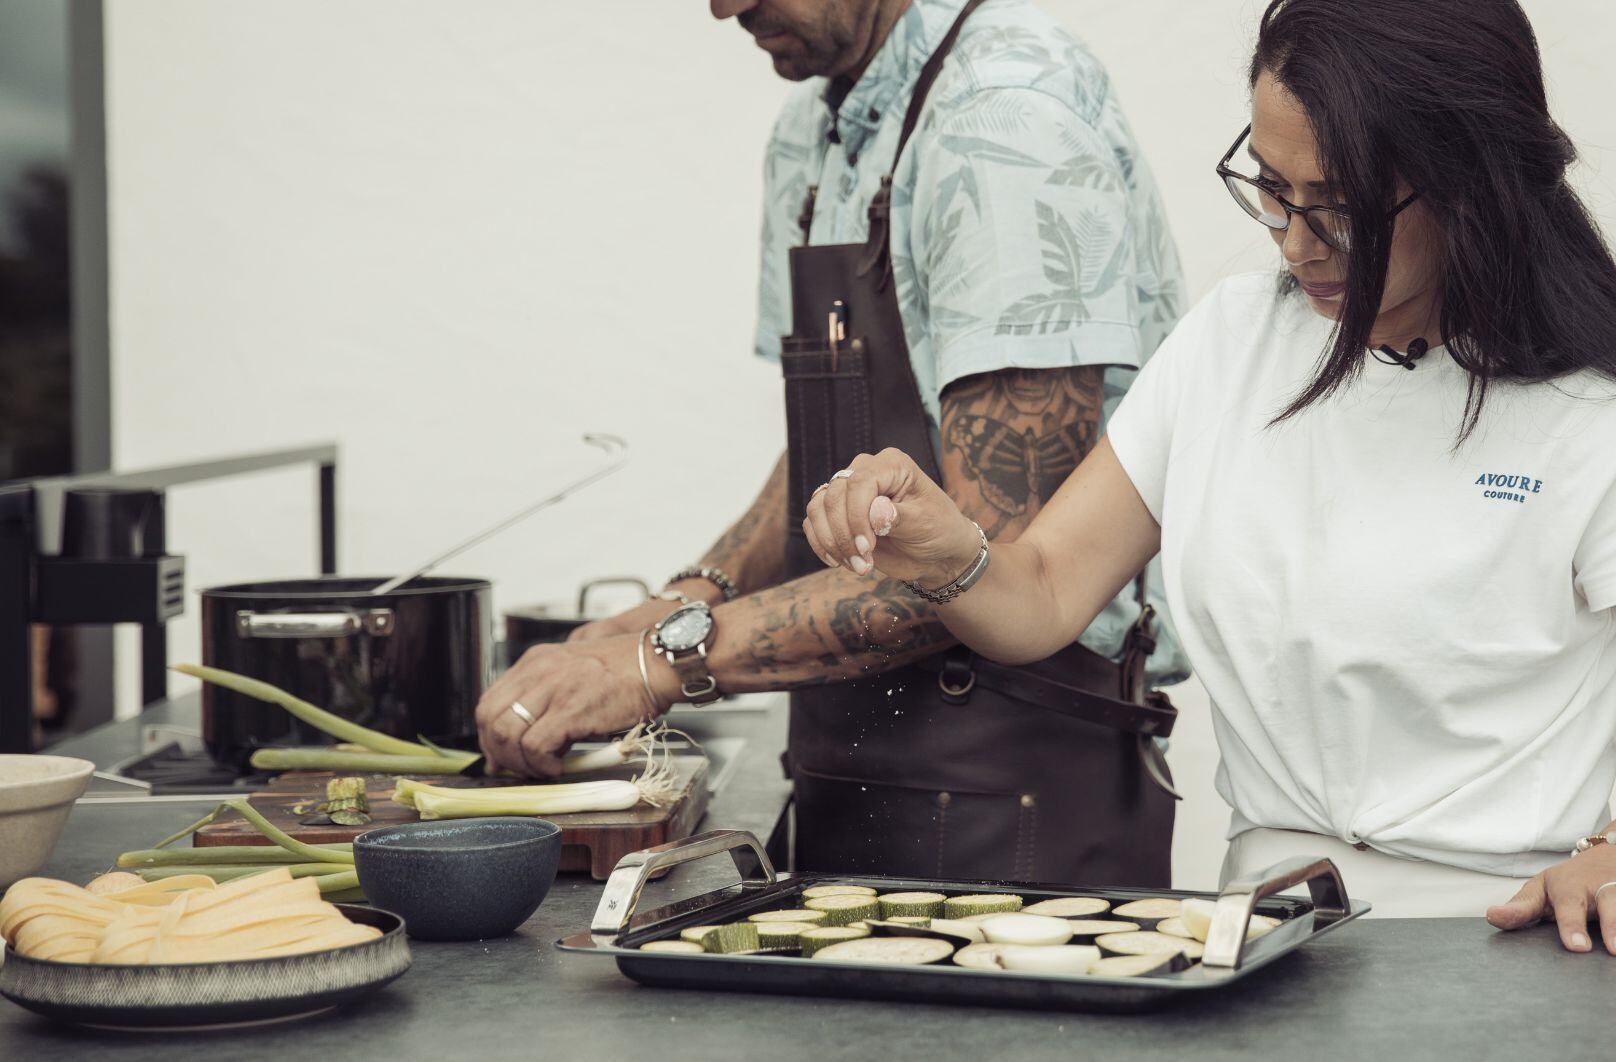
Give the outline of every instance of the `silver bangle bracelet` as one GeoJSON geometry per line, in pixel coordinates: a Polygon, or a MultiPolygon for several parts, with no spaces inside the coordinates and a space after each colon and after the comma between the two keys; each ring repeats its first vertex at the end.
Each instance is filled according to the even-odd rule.
{"type": "Polygon", "coordinates": [[[697,565],[684,568],[677,572],[666,581],[668,586],[686,579],[699,578],[710,582],[719,588],[726,602],[735,600],[739,595],[739,590],[725,572],[715,567],[697,565]]]}
{"type": "Polygon", "coordinates": [[[650,628],[641,631],[637,641],[638,666],[646,694],[652,710],[649,718],[653,718],[662,710],[655,694],[649,676],[646,655],[646,640],[650,632],[650,628]]]}
{"type": "Polygon", "coordinates": [[[904,585],[912,592],[930,603],[939,604],[951,601],[973,587],[980,579],[988,567],[989,553],[989,545],[985,534],[980,527],[973,522],[980,537],[980,548],[977,556],[971,565],[959,576],[947,584],[934,590],[928,590],[912,582],[904,581],[904,585]]]}

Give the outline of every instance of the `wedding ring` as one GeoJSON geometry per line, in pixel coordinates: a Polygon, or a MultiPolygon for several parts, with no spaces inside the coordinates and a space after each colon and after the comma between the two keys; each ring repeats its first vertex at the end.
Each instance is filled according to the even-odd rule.
{"type": "Polygon", "coordinates": [[[514,702],[509,706],[509,710],[515,714],[529,725],[533,725],[536,721],[535,717],[519,702],[514,702]]]}
{"type": "Polygon", "coordinates": [[[810,497],[816,496],[821,492],[825,490],[829,487],[829,483],[827,482],[821,484],[815,488],[810,497]]]}
{"type": "Polygon", "coordinates": [[[852,477],[853,473],[851,469],[845,468],[834,473],[831,480],[840,479],[849,479],[852,477]]]}
{"type": "Polygon", "coordinates": [[[1600,895],[1607,889],[1616,888],[1616,880],[1612,880],[1601,885],[1594,892],[1593,897],[1596,904],[1598,903],[1600,895]]]}

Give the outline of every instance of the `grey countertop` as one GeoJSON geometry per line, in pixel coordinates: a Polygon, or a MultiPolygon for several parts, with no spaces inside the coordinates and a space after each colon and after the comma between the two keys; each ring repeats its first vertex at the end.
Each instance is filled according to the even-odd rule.
{"type": "MultiPolygon", "coordinates": [[[[1156,1013],[1114,1016],[703,992],[640,987],[621,975],[610,961],[554,950],[555,939],[587,927],[602,887],[585,877],[562,877],[528,924],[510,938],[469,944],[413,943],[414,968],[385,991],[346,1009],[294,1023],[211,1033],[113,1034],[54,1024],[0,1000],[0,1061],[220,1058],[240,1059],[479,1059],[762,1059],[1229,1058],[1288,1056],[1312,1059],[1609,1059],[1616,1056],[1616,957],[1566,954],[1546,926],[1515,934],[1498,934],[1479,919],[1359,920],[1222,992],[1199,995],[1156,1013]]],[[[744,828],[765,836],[786,796],[776,758],[783,739],[783,713],[763,708],[712,715],[705,730],[748,740],[739,766],[712,804],[704,828],[744,828]]],[[[104,868],[117,851],[150,843],[205,812],[207,802],[77,806],[46,873],[81,882],[104,868]]],[[[683,868],[647,890],[646,906],[723,885],[727,859],[683,868]]],[[[113,724],[60,750],[109,763],[135,750],[137,727],[113,724]]],[[[168,714],[184,721],[195,709],[183,703],[168,714]]]]}

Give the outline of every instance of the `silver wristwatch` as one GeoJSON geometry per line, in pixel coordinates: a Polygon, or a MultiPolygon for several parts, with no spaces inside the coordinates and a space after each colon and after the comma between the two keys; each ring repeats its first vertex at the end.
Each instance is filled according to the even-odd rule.
{"type": "Polygon", "coordinates": [[[674,610],[654,627],[651,640],[652,649],[665,659],[678,675],[684,699],[695,705],[706,705],[723,697],[706,664],[707,644],[715,628],[711,608],[704,602],[697,601],[682,605],[674,610]]]}

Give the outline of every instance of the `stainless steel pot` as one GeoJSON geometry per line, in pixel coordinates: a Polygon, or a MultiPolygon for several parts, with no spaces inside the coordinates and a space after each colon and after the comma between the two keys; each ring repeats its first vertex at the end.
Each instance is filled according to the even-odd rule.
{"type": "Polygon", "coordinates": [[[532,645],[565,641],[574,629],[596,619],[604,618],[607,613],[605,609],[591,609],[590,598],[592,593],[606,586],[631,586],[639,589],[643,601],[651,596],[650,586],[638,577],[608,577],[588,581],[580,587],[575,607],[570,603],[547,603],[523,606],[505,611],[505,659],[512,664],[532,645]]]}

